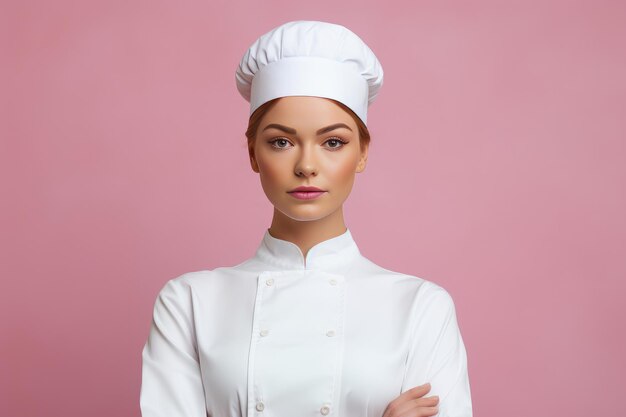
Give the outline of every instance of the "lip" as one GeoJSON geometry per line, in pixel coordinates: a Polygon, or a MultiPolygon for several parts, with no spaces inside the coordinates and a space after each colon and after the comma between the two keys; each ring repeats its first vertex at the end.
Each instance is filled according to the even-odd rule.
{"type": "Polygon", "coordinates": [[[290,194],[290,195],[298,199],[303,200],[308,200],[315,199],[319,197],[325,193],[325,191],[293,191],[288,193],[290,194]]]}
{"type": "Polygon", "coordinates": [[[326,191],[316,187],[312,186],[299,186],[288,192],[292,196],[298,199],[303,200],[308,200],[315,199],[323,195],[326,191]]]}
{"type": "Polygon", "coordinates": [[[324,192],[324,190],[318,188],[313,186],[299,186],[290,191],[289,192],[289,193],[296,192],[324,192]]]}

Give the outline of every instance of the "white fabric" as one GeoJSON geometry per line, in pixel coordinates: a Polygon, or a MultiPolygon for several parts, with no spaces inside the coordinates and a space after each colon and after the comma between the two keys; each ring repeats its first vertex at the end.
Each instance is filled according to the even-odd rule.
{"type": "Polygon", "coordinates": [[[266,102],[278,97],[291,96],[316,96],[334,99],[346,105],[357,114],[366,125],[367,121],[367,109],[377,96],[383,82],[383,69],[373,52],[358,36],[342,25],[318,21],[292,21],[281,25],[259,37],[248,49],[242,58],[235,74],[236,84],[239,92],[250,104],[250,115],[260,106],[266,102]]]}
{"type": "Polygon", "coordinates": [[[182,274],[166,283],[156,299],[149,336],[144,347],[140,404],[143,417],[275,417],[360,416],[381,417],[389,402],[408,389],[430,381],[432,388],[428,395],[439,395],[439,417],[472,417],[472,410],[466,352],[457,322],[453,300],[447,291],[431,281],[381,268],[361,254],[350,232],[348,228],[343,234],[319,243],[310,249],[305,260],[297,244],[273,237],[267,229],[254,256],[238,265],[182,274]]]}

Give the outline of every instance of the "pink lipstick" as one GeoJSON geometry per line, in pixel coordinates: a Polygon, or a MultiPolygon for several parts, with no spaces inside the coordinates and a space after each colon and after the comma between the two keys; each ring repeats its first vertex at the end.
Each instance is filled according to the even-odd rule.
{"type": "Polygon", "coordinates": [[[296,188],[288,192],[288,193],[294,197],[302,200],[306,200],[313,199],[317,198],[326,192],[323,190],[316,187],[310,186],[300,186],[296,188]]]}

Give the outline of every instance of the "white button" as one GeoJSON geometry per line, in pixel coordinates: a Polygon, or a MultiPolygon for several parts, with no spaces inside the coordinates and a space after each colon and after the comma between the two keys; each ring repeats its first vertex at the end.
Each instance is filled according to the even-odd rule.
{"type": "Polygon", "coordinates": [[[337,284],[337,280],[335,279],[330,279],[329,282],[331,285],[335,285],[337,284]]]}
{"type": "Polygon", "coordinates": [[[269,331],[266,329],[264,329],[260,331],[260,334],[262,337],[267,336],[267,335],[269,331]]]}
{"type": "Polygon", "coordinates": [[[327,406],[323,406],[320,410],[321,414],[325,415],[329,414],[330,410],[331,409],[327,406]]]}
{"type": "Polygon", "coordinates": [[[329,337],[331,337],[335,336],[335,332],[334,330],[330,330],[325,334],[329,337]]]}
{"type": "Polygon", "coordinates": [[[272,278],[266,280],[266,285],[269,286],[273,285],[274,281],[274,279],[270,279],[272,278]]]}
{"type": "Polygon", "coordinates": [[[264,406],[263,402],[258,402],[256,405],[256,410],[258,411],[262,411],[264,410],[264,406]]]}

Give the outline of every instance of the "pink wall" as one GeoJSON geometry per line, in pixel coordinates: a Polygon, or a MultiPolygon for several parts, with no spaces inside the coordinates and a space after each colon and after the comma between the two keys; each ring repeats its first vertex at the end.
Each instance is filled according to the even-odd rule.
{"type": "Polygon", "coordinates": [[[624,307],[626,268],[626,52],[626,6],[620,1],[408,1],[402,2],[184,1],[42,1],[7,1],[1,6],[3,90],[0,151],[1,221],[1,322],[0,415],[5,416],[139,416],[140,352],[147,335],[155,294],[167,280],[182,273],[233,264],[251,256],[271,218],[271,208],[247,159],[244,134],[248,106],[235,90],[234,71],[243,52],[258,35],[287,20],[310,19],[342,23],[361,36],[377,54],[385,69],[385,86],[368,114],[373,139],[367,171],[360,175],[346,208],[347,223],[364,254],[380,265],[437,282],[453,294],[469,357],[470,380],[476,417],[495,417],[619,415],[624,387],[625,358],[624,307]]]}

